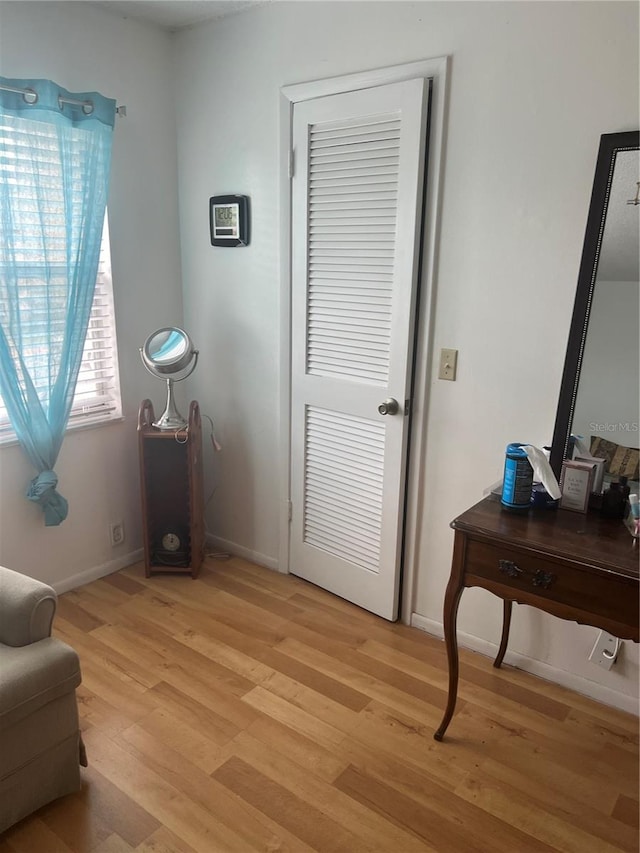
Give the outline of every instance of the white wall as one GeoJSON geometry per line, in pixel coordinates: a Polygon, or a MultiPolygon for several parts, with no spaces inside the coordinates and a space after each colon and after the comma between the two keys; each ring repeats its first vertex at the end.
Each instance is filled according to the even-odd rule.
{"type": "MultiPolygon", "coordinates": [[[[550,442],[599,139],[601,133],[638,128],[638,8],[632,3],[287,2],[268,5],[180,33],[177,39],[177,102],[185,323],[203,354],[191,387],[203,410],[214,418],[224,450],[215,461],[216,494],[206,517],[210,531],[272,565],[278,558],[279,505],[278,435],[279,364],[278,95],[280,86],[447,54],[452,57],[433,345],[460,350],[457,383],[429,381],[426,454],[413,464],[423,481],[414,621],[438,631],[452,548],[451,519],[482,496],[482,489],[501,476],[504,448],[509,441],[550,442]],[[226,191],[251,195],[253,244],[242,250],[213,250],[209,245],[207,207],[208,196],[226,191]]],[[[633,706],[638,690],[636,652],[628,642],[616,670],[606,674],[585,661],[597,632],[518,607],[510,647],[530,666],[585,689],[590,685],[607,700],[633,706]]],[[[458,624],[470,643],[480,646],[499,641],[501,603],[480,590],[464,594],[458,624]]]]}
{"type": "MultiPolygon", "coordinates": [[[[610,2],[526,3],[278,2],[183,32],[173,40],[152,27],[116,17],[87,3],[0,3],[0,74],[50,77],[69,89],[95,88],[127,105],[130,114],[116,128],[110,202],[115,293],[125,417],[124,423],[67,436],[59,461],[60,489],[71,501],[70,517],[60,528],[44,529],[38,510],[20,497],[32,474],[16,447],[0,448],[0,562],[63,586],[126,557],[140,545],[135,425],[138,403],[147,395],[161,405],[162,388],[140,367],[137,350],[150,330],[182,319],[179,231],[183,246],[184,322],[203,355],[188,392],[214,420],[224,449],[213,464],[207,453],[207,489],[217,487],[206,516],[210,532],[275,565],[279,551],[279,374],[278,91],[283,85],[448,54],[452,60],[432,349],[450,346],[461,350],[457,383],[429,382],[426,453],[411,473],[422,477],[415,621],[438,632],[453,541],[448,521],[480,497],[485,486],[500,477],[505,443],[520,439],[542,444],[550,440],[600,133],[638,128],[638,12],[636,4],[610,2]],[[253,239],[248,249],[215,251],[209,245],[207,205],[210,194],[242,191],[252,197],[253,239]],[[121,550],[109,547],[106,530],[115,513],[126,522],[128,540],[121,550]],[[178,119],[180,220],[178,224],[175,131],[178,119]],[[171,51],[178,62],[174,113],[171,51]]],[[[629,707],[637,696],[637,649],[627,643],[618,667],[606,674],[585,661],[596,632],[518,607],[510,647],[525,665],[629,707]]],[[[501,604],[480,590],[464,594],[458,623],[471,644],[497,643],[501,604]]]]}
{"type": "Polygon", "coordinates": [[[144,371],[137,352],[147,335],[158,326],[182,321],[182,311],[177,208],[176,142],[170,36],[158,30],[121,19],[79,3],[0,3],[0,75],[11,77],[40,77],[52,79],[71,91],[96,90],[128,106],[128,117],[116,121],[109,202],[114,289],[124,416],[123,422],[68,434],[56,465],[60,491],[70,502],[69,518],[58,528],[45,528],[41,511],[22,496],[35,473],[17,446],[0,447],[0,563],[52,583],[61,590],[91,575],[115,569],[141,547],[136,424],[138,404],[147,395],[161,406],[164,387],[144,371]],[[127,538],[123,546],[112,548],[108,537],[109,521],[123,519],[127,538]]]}

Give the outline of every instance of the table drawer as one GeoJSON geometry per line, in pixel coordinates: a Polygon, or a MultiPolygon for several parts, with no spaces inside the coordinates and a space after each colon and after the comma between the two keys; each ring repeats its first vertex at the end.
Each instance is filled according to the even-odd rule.
{"type": "MultiPolygon", "coordinates": [[[[554,602],[573,611],[599,614],[606,618],[632,626],[638,626],[638,581],[630,578],[584,567],[572,566],[564,562],[515,548],[468,539],[465,554],[465,573],[470,585],[474,585],[473,576],[514,590],[513,600],[535,604],[533,598],[554,602]]],[[[551,611],[561,616],[581,621],[576,615],[557,612],[559,608],[549,607],[551,611]]]]}

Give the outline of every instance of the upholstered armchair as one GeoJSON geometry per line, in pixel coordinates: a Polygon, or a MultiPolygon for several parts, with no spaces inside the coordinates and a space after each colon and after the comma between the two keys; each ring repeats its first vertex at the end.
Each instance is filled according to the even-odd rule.
{"type": "Polygon", "coordinates": [[[86,765],[80,734],[75,689],[80,683],[81,676],[78,656],[72,648],[50,635],[57,602],[56,592],[48,585],[0,566],[0,832],[50,801],[80,789],[79,761],[86,765]]]}

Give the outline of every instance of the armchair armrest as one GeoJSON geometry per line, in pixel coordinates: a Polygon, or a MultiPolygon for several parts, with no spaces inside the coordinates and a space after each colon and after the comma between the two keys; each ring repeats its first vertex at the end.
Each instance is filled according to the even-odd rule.
{"type": "Polygon", "coordinates": [[[0,643],[13,647],[25,646],[50,636],[58,596],[50,586],[27,576],[0,566],[0,643]]]}

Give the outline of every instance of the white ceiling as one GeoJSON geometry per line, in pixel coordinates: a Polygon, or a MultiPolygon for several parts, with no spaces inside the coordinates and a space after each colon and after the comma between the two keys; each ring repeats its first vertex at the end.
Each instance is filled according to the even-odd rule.
{"type": "Polygon", "coordinates": [[[91,0],[109,11],[122,16],[153,23],[158,26],[169,31],[174,31],[210,20],[238,13],[250,7],[269,1],[270,0],[91,0]]]}

